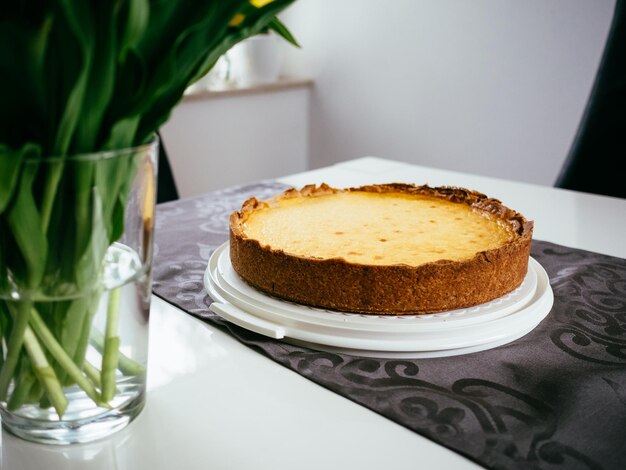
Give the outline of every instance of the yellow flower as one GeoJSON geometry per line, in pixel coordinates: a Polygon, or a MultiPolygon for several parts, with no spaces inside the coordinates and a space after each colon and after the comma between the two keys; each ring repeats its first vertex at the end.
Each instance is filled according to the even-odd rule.
{"type": "Polygon", "coordinates": [[[242,23],[245,18],[244,14],[238,13],[233,16],[233,17],[230,21],[228,26],[235,27],[242,23]]]}
{"type": "Polygon", "coordinates": [[[272,2],[274,0],[250,0],[250,3],[257,8],[261,8],[266,5],[272,2]]]}
{"type": "MultiPolygon", "coordinates": [[[[229,26],[235,27],[241,24],[245,18],[244,14],[238,13],[229,21],[229,26]]],[[[275,0],[249,0],[251,5],[257,8],[261,8],[275,0]]]]}

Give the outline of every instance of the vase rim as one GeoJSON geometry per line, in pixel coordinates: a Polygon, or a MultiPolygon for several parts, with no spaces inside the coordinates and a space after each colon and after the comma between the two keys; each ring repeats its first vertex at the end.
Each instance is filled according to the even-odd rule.
{"type": "Polygon", "coordinates": [[[90,161],[110,159],[124,154],[141,152],[157,146],[160,140],[158,134],[155,133],[146,143],[135,145],[137,146],[124,147],[117,149],[104,150],[65,155],[25,157],[23,161],[26,162],[52,163],[62,161],[90,161]]]}

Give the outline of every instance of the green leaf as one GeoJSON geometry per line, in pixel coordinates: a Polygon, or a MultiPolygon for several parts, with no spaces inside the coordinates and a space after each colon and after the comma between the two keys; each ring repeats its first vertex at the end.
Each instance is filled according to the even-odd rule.
{"type": "Polygon", "coordinates": [[[26,79],[31,81],[31,85],[33,93],[33,98],[36,100],[37,108],[44,117],[47,111],[46,80],[45,66],[46,62],[46,55],[52,27],[53,23],[53,15],[48,13],[44,18],[38,29],[32,37],[28,44],[30,61],[28,63],[28,73],[26,79]]]}
{"type": "Polygon", "coordinates": [[[133,115],[121,119],[113,124],[108,137],[104,145],[105,149],[127,148],[134,144],[136,137],[135,139],[141,116],[139,115],[133,115]]]}
{"type": "MultiPolygon", "coordinates": [[[[172,48],[161,53],[154,72],[147,72],[153,79],[145,91],[150,94],[150,98],[143,101],[139,112],[142,117],[137,136],[141,140],[165,123],[173,107],[180,101],[187,86],[208,72],[221,56],[237,43],[258,33],[270,23],[277,13],[293,2],[290,0],[275,0],[262,8],[257,8],[246,2],[223,2],[231,5],[235,9],[215,8],[205,15],[200,22],[183,30],[175,40],[172,48]],[[244,15],[242,23],[235,27],[226,26],[235,13],[240,13],[244,15]]],[[[147,59],[146,63],[151,65],[151,60],[147,59]]]]}
{"type": "Polygon", "coordinates": [[[18,180],[20,167],[24,158],[35,157],[39,155],[39,147],[31,143],[25,145],[21,150],[14,151],[4,144],[0,144],[0,215],[4,212],[12,197],[18,180]]]}
{"type": "Polygon", "coordinates": [[[268,25],[268,28],[276,33],[281,37],[290,43],[294,46],[300,48],[300,45],[292,34],[284,24],[275,16],[268,25]]]}
{"type": "Polygon", "coordinates": [[[125,181],[129,185],[133,180],[134,172],[130,171],[133,158],[133,153],[129,151],[98,162],[95,173],[94,187],[99,193],[101,197],[103,218],[107,232],[107,236],[110,243],[117,240],[123,233],[123,220],[125,204],[128,197],[128,192],[124,188],[125,181]],[[117,209],[120,199],[122,200],[121,222],[117,220],[117,209]]]}
{"type": "MultiPolygon", "coordinates": [[[[4,220],[1,216],[0,218],[0,298],[7,298],[10,290],[10,283],[8,265],[7,261],[6,250],[8,247],[8,243],[5,239],[8,229],[4,220]]],[[[1,309],[3,300],[0,300],[0,336],[3,330],[1,322],[2,320],[1,315],[2,317],[1,309]]],[[[0,354],[0,367],[1,369],[2,354],[0,354]]]]}
{"type": "Polygon", "coordinates": [[[33,194],[33,184],[37,171],[37,164],[26,164],[22,170],[14,202],[7,211],[7,221],[27,268],[27,276],[25,280],[28,288],[34,288],[38,286],[44,273],[48,248],[47,241],[42,228],[41,218],[33,194]]]}
{"type": "Polygon", "coordinates": [[[34,8],[0,1],[0,74],[2,86],[0,92],[0,142],[19,149],[25,142],[32,141],[44,146],[47,140],[48,118],[46,105],[48,96],[44,91],[50,78],[42,69],[46,61],[51,25],[51,4],[42,2],[34,8]]]}
{"type": "Polygon", "coordinates": [[[148,0],[129,0],[125,2],[128,8],[126,14],[126,20],[123,28],[124,32],[120,44],[120,60],[122,61],[126,58],[126,54],[137,46],[147,28],[150,14],[150,5],[148,0]]]}
{"type": "Polygon", "coordinates": [[[95,168],[95,163],[92,161],[84,161],[72,162],[71,168],[73,171],[74,186],[73,197],[74,201],[73,208],[71,212],[75,234],[75,251],[77,254],[76,259],[78,259],[85,250],[89,249],[90,237],[92,226],[92,204],[93,184],[95,168]]]}
{"type": "Polygon", "coordinates": [[[90,239],[87,248],[79,259],[76,265],[76,281],[79,287],[85,287],[90,285],[96,280],[102,264],[109,242],[103,214],[103,209],[102,200],[96,188],[94,186],[92,193],[91,226],[90,239]]]}
{"type": "Polygon", "coordinates": [[[92,59],[88,71],[88,78],[85,89],[83,106],[87,106],[89,111],[81,113],[81,119],[76,128],[76,133],[73,152],[89,152],[101,145],[101,135],[106,133],[102,128],[103,119],[106,111],[113,97],[118,55],[118,47],[116,35],[117,29],[117,17],[109,6],[107,2],[95,2],[93,7],[98,20],[94,22],[92,32],[85,32],[80,35],[87,38],[93,34],[91,50],[92,59]]]}
{"type": "Polygon", "coordinates": [[[72,138],[76,128],[84,114],[83,108],[88,81],[94,53],[94,37],[92,25],[93,18],[89,15],[89,2],[73,2],[69,0],[62,0],[60,3],[68,29],[67,33],[73,36],[73,43],[79,47],[80,59],[78,66],[79,72],[65,104],[59,124],[53,151],[54,155],[66,155],[70,148],[72,138]]]}

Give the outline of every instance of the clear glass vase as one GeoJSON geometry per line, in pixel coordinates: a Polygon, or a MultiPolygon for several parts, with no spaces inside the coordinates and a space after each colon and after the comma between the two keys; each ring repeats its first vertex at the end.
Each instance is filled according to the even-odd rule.
{"type": "Polygon", "coordinates": [[[0,214],[0,416],[6,430],[24,439],[39,442],[65,444],[91,441],[106,436],[128,424],[144,407],[148,348],[148,335],[158,142],[156,136],[150,143],[134,148],[65,157],[41,158],[24,158],[17,167],[10,188],[3,188],[6,203],[0,214]]]}

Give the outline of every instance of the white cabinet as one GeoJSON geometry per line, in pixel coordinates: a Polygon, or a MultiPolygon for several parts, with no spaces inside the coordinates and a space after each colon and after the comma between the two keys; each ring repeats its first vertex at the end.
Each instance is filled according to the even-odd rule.
{"type": "Polygon", "coordinates": [[[304,171],[308,169],[310,80],[281,80],[276,83],[247,89],[201,92],[186,96],[174,110],[169,120],[160,130],[181,198],[221,188],[304,171]]]}

